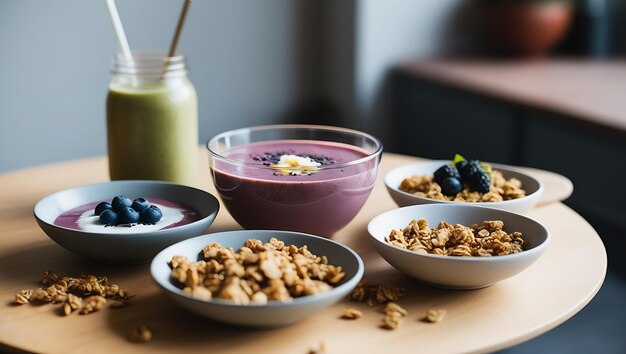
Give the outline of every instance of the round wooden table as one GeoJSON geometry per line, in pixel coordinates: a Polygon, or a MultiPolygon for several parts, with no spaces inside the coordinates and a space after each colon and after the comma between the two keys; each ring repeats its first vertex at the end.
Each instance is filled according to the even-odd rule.
{"type": "MultiPolygon", "coordinates": [[[[344,301],[294,325],[282,328],[262,330],[232,327],[192,315],[177,306],[159,290],[150,277],[148,265],[120,266],[98,264],[73,254],[54,243],[38,228],[32,214],[33,207],[38,200],[58,190],[84,184],[108,180],[107,162],[104,157],[38,167],[0,175],[0,350],[16,350],[42,352],[181,352],[304,353],[323,342],[327,353],[488,352],[515,345],[546,332],[573,316],[591,300],[603,283],[607,266],[606,252],[599,236],[587,222],[572,210],[557,201],[571,194],[571,186],[566,179],[552,173],[531,170],[547,187],[542,205],[527,214],[546,226],[552,235],[552,241],[544,255],[528,269],[511,278],[484,289],[467,291],[453,291],[431,288],[404,275],[385,262],[377,253],[367,237],[366,225],[371,218],[396,206],[386,192],[382,178],[392,167],[420,160],[414,157],[384,154],[378,182],[366,205],[352,222],[332,237],[359,252],[366,265],[365,280],[374,280],[384,285],[406,287],[406,294],[398,302],[410,312],[396,331],[379,328],[382,318],[379,307],[369,308],[366,304],[344,301]],[[15,305],[13,295],[23,289],[38,288],[42,272],[52,270],[61,275],[70,275],[82,272],[103,275],[136,295],[129,306],[119,309],[106,308],[94,314],[61,316],[58,305],[15,305]],[[134,344],[127,340],[128,333],[139,324],[146,324],[153,330],[153,340],[145,344],[134,344]],[[442,322],[432,324],[421,321],[429,308],[445,308],[448,314],[442,322]],[[363,318],[353,321],[339,319],[343,309],[349,306],[362,310],[363,318]]],[[[238,229],[238,225],[223,208],[209,232],[238,229]]],[[[202,169],[197,187],[216,193],[209,178],[207,157],[202,153],[199,162],[202,169]]]]}

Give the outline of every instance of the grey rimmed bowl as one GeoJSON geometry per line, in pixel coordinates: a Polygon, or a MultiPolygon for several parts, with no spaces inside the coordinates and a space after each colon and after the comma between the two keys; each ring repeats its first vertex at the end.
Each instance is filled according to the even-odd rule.
{"type": "Polygon", "coordinates": [[[402,206],[425,204],[469,204],[490,207],[514,212],[523,213],[529,211],[539,202],[544,189],[543,183],[539,180],[520,170],[510,166],[498,164],[491,164],[492,168],[501,172],[506,179],[517,178],[522,182],[522,188],[526,190],[527,196],[518,199],[496,202],[468,203],[433,199],[414,195],[400,190],[399,187],[403,179],[422,175],[433,175],[436,170],[442,166],[451,162],[448,160],[436,160],[409,164],[398,167],[388,172],[385,176],[384,181],[388,192],[397,205],[402,206]]]}
{"type": "Polygon", "coordinates": [[[235,325],[255,327],[273,327],[284,326],[303,319],[339,301],[350,293],[360,281],[364,272],[364,266],[360,257],[349,248],[329,239],[308,234],[285,231],[259,230],[242,230],[215,233],[196,237],[175,244],[161,251],[151,262],[151,274],[156,282],[170,298],[186,309],[207,318],[235,325]],[[236,251],[249,239],[258,239],[266,243],[272,237],[284,241],[286,245],[307,246],[310,251],[319,256],[327,256],[329,264],[341,266],[346,275],[339,285],[324,293],[296,298],[289,302],[271,301],[264,305],[238,305],[226,300],[215,298],[208,300],[202,300],[191,297],[175,285],[170,276],[171,270],[168,263],[174,255],[183,255],[192,260],[197,260],[202,249],[212,242],[217,242],[224,247],[231,247],[236,251]]]}
{"type": "Polygon", "coordinates": [[[548,246],[550,237],[548,230],[538,222],[522,215],[497,209],[472,205],[429,204],[410,206],[392,210],[373,218],[367,226],[370,237],[380,255],[390,264],[400,271],[427,284],[440,288],[455,289],[473,289],[482,288],[515,275],[532,265],[543,253],[548,246]],[[487,220],[500,220],[504,222],[504,230],[508,232],[521,232],[525,240],[524,251],[510,255],[486,257],[457,257],[418,253],[392,245],[384,240],[393,229],[404,229],[412,220],[427,219],[430,228],[436,227],[443,220],[453,225],[458,223],[467,226],[474,224],[481,224],[487,220]]]}
{"type": "Polygon", "coordinates": [[[133,264],[149,262],[159,251],[172,244],[204,233],[214,220],[219,210],[219,202],[214,196],[207,192],[191,187],[160,181],[134,181],[115,181],[81,186],[56,192],[40,200],[34,208],[34,215],[41,229],[55,242],[70,251],[89,258],[109,263],[133,264]],[[63,213],[76,207],[96,201],[109,200],[118,195],[123,195],[136,197],[156,198],[184,204],[200,212],[200,219],[191,223],[167,229],[140,233],[107,234],[71,229],[53,224],[55,219],[63,213]]]}

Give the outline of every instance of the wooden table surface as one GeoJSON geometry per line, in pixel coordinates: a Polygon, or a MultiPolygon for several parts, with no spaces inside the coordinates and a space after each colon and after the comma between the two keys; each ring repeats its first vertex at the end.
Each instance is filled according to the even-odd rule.
{"type": "Polygon", "coordinates": [[[626,132],[626,101],[624,97],[626,90],[626,60],[581,60],[551,59],[534,61],[458,60],[424,61],[408,62],[398,66],[401,72],[449,86],[462,89],[537,109],[549,111],[590,123],[626,132]]]}
{"type": "MultiPolygon", "coordinates": [[[[38,352],[175,352],[306,353],[311,346],[324,342],[327,353],[378,353],[382,352],[407,353],[419,352],[430,353],[487,352],[515,345],[550,330],[575,314],[591,300],[603,283],[607,265],[605,249],[597,233],[583,218],[559,202],[545,203],[527,214],[546,226],[552,235],[552,241],[544,255],[528,269],[511,278],[484,289],[467,291],[453,291],[430,288],[400,273],[379,257],[367,236],[366,225],[373,216],[396,207],[384,188],[382,176],[393,167],[420,160],[413,157],[384,154],[377,184],[365,207],[347,227],[332,238],[351,247],[362,256],[366,268],[365,279],[406,288],[406,295],[398,302],[410,312],[398,330],[390,331],[379,328],[382,316],[378,309],[346,300],[322,311],[313,317],[284,328],[259,330],[226,326],[191,314],[178,307],[157,288],[149,274],[148,265],[120,266],[98,264],[75,255],[55,244],[38,228],[32,214],[33,205],[46,195],[59,190],[83,184],[106,181],[108,176],[106,158],[96,158],[38,167],[0,175],[0,299],[0,351],[13,349],[38,352]],[[37,288],[42,272],[49,269],[66,276],[83,272],[103,275],[136,295],[128,307],[120,309],[106,308],[94,314],[61,316],[57,305],[14,305],[14,294],[22,289],[37,288]],[[125,337],[137,324],[148,324],[153,330],[153,340],[145,344],[131,344],[125,337]],[[426,310],[433,307],[446,309],[448,313],[443,322],[431,324],[420,321],[426,310]],[[363,318],[353,321],[339,320],[343,307],[353,306],[363,311],[363,318]]],[[[548,199],[567,197],[571,191],[563,190],[572,187],[556,175],[534,171],[535,175],[545,182],[548,199]]],[[[223,208],[209,232],[239,228],[223,208]]],[[[209,178],[206,156],[201,156],[202,172],[197,186],[215,193],[209,178]]]]}

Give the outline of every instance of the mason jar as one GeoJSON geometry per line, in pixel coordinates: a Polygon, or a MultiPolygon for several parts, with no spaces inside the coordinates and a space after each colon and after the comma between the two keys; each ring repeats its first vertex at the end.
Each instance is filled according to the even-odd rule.
{"type": "Polygon", "coordinates": [[[119,55],[114,58],[111,81],[106,102],[109,164],[110,176],[112,180],[130,179],[149,180],[161,180],[184,184],[193,184],[198,166],[198,135],[197,96],[193,85],[187,78],[187,70],[184,56],[166,57],[165,53],[155,52],[137,52],[131,62],[119,55]]]}

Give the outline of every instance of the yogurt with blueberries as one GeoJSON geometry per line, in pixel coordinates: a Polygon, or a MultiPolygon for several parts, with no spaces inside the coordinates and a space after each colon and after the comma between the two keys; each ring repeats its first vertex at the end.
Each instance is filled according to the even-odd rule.
{"type": "Polygon", "coordinates": [[[135,198],[135,200],[121,196],[117,196],[111,202],[105,201],[98,201],[85,204],[69,210],[58,216],[54,222],[55,225],[72,229],[95,233],[126,234],[143,233],[172,228],[192,223],[200,219],[200,214],[197,210],[182,204],[156,198],[135,198]]]}

